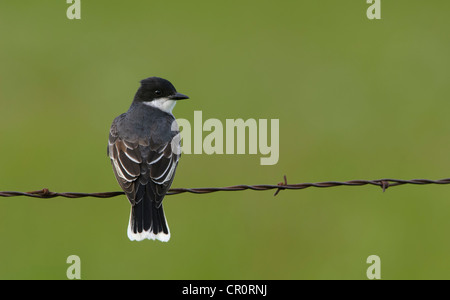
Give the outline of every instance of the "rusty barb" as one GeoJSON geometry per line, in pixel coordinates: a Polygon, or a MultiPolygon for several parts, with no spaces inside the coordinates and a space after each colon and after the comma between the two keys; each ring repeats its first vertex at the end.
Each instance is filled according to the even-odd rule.
{"type": "MultiPolygon", "coordinates": [[[[373,185],[381,187],[384,193],[387,188],[407,184],[419,185],[438,184],[450,184],[450,178],[437,180],[419,179],[406,180],[392,179],[366,180],[354,180],[341,182],[337,181],[332,181],[312,183],[287,184],[287,176],[284,176],[284,181],[279,183],[276,185],[239,185],[223,187],[189,188],[176,188],[170,189],[167,195],[173,195],[186,193],[202,194],[225,191],[239,191],[248,190],[259,191],[276,190],[274,196],[278,195],[279,192],[283,190],[298,190],[313,187],[322,188],[342,186],[354,186],[373,185]]],[[[46,188],[43,189],[29,192],[6,191],[0,192],[0,197],[7,197],[22,196],[38,198],[53,198],[57,197],[74,198],[92,197],[99,198],[109,198],[124,195],[123,191],[96,193],[75,193],[71,192],[61,193],[53,192],[46,188]]]]}

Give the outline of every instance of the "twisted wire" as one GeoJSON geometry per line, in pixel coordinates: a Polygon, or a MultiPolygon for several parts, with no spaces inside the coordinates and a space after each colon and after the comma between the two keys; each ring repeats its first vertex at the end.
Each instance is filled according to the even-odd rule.
{"type": "MultiPolygon", "coordinates": [[[[241,191],[245,190],[260,191],[275,190],[274,197],[282,190],[298,190],[312,187],[321,188],[325,188],[341,186],[353,186],[374,185],[382,188],[383,192],[388,188],[407,184],[414,185],[445,184],[450,184],[450,178],[436,180],[422,179],[414,179],[410,180],[392,179],[388,178],[375,180],[354,180],[339,182],[341,181],[331,181],[311,183],[306,183],[288,184],[286,176],[284,176],[284,181],[274,185],[261,184],[259,185],[238,185],[222,187],[188,188],[173,188],[168,191],[167,195],[175,195],[184,193],[203,194],[227,191],[241,191]]],[[[53,198],[57,197],[74,198],[92,197],[99,198],[109,198],[124,195],[123,191],[92,193],[66,192],[60,193],[51,191],[44,187],[43,189],[29,192],[9,191],[0,191],[0,197],[9,197],[22,196],[38,198],[53,198]]]]}

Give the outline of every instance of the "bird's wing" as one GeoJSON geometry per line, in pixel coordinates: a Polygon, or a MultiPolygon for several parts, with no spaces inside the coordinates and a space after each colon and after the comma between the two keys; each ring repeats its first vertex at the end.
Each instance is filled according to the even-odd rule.
{"type": "Polygon", "coordinates": [[[123,189],[132,205],[140,201],[143,197],[143,193],[152,193],[152,199],[159,205],[171,185],[180,155],[179,142],[168,142],[160,144],[156,143],[151,140],[142,140],[134,142],[127,141],[119,137],[114,127],[112,127],[110,133],[108,147],[108,154],[111,160],[116,178],[119,184],[123,189]]]}
{"type": "Polygon", "coordinates": [[[126,194],[131,204],[135,204],[136,188],[136,180],[141,176],[140,167],[142,160],[141,154],[135,144],[129,143],[111,134],[110,135],[108,146],[108,154],[111,160],[114,173],[119,184],[126,194]]]}
{"type": "Polygon", "coordinates": [[[155,200],[158,204],[160,203],[172,184],[176,169],[180,156],[180,143],[176,138],[171,141],[150,151],[147,161],[147,165],[149,169],[150,181],[149,183],[155,195],[155,200]]]}

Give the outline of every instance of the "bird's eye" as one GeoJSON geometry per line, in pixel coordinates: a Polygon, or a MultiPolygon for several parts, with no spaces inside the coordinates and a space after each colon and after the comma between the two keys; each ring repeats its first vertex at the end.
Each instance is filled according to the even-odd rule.
{"type": "Polygon", "coordinates": [[[155,92],[155,96],[156,94],[158,96],[162,94],[163,93],[159,90],[155,90],[154,94],[155,92]]]}

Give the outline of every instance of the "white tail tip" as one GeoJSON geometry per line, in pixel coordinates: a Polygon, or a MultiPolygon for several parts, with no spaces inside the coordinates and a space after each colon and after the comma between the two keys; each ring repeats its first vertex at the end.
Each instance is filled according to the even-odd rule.
{"type": "MultiPolygon", "coordinates": [[[[167,234],[163,232],[162,231],[156,234],[153,232],[151,228],[149,230],[140,232],[134,233],[131,228],[131,222],[129,222],[128,225],[127,233],[128,237],[131,241],[141,241],[146,239],[153,240],[158,240],[164,242],[168,242],[170,238],[170,231],[166,221],[167,230],[168,228],[168,232],[167,234]]],[[[131,214],[130,217],[131,219],[131,214]]]]}

